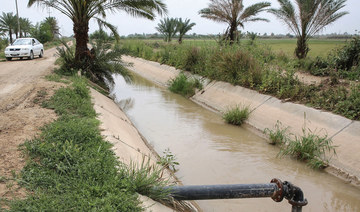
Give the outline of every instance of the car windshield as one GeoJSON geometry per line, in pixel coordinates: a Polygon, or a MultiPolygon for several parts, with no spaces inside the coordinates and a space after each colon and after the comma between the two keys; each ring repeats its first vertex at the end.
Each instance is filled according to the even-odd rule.
{"type": "Polygon", "coordinates": [[[15,45],[31,45],[31,39],[18,39],[12,44],[15,45]]]}

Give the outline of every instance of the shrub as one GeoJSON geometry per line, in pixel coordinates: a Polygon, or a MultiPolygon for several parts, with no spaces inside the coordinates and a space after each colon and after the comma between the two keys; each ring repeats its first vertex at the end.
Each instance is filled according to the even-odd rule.
{"type": "Polygon", "coordinates": [[[283,156],[286,155],[290,155],[294,157],[299,160],[308,162],[309,165],[314,168],[322,168],[327,167],[328,161],[325,157],[325,153],[331,153],[336,154],[335,147],[330,143],[332,143],[331,139],[326,136],[328,135],[321,136],[317,135],[310,130],[304,127],[302,131],[303,131],[303,135],[299,136],[295,136],[295,139],[288,139],[286,143],[282,146],[279,155],[283,156]]]}
{"type": "Polygon", "coordinates": [[[156,163],[163,167],[168,168],[175,172],[178,170],[175,167],[175,166],[180,164],[176,161],[176,157],[175,155],[171,153],[169,149],[166,149],[163,153],[164,155],[160,157],[160,160],[156,163]]]}
{"type": "Polygon", "coordinates": [[[242,125],[248,118],[250,114],[250,110],[249,107],[245,106],[241,106],[237,105],[237,106],[227,109],[223,114],[223,118],[227,123],[235,125],[242,125]]]}
{"type": "Polygon", "coordinates": [[[274,130],[273,130],[266,128],[264,131],[264,133],[268,135],[271,142],[270,144],[277,145],[275,144],[281,145],[286,144],[289,138],[289,136],[287,132],[288,128],[289,127],[283,127],[280,121],[277,121],[277,122],[274,127],[274,130]]]}
{"type": "Polygon", "coordinates": [[[214,68],[218,73],[219,78],[224,81],[229,82],[236,85],[241,85],[247,87],[253,87],[261,83],[261,79],[262,75],[260,67],[255,59],[250,56],[249,52],[239,49],[230,49],[228,50],[220,50],[215,53],[212,58],[212,63],[213,61],[214,68]]]}
{"type": "Polygon", "coordinates": [[[181,73],[176,77],[176,78],[171,80],[170,83],[169,90],[175,93],[177,93],[183,96],[188,97],[193,96],[195,93],[195,88],[201,88],[202,86],[202,84],[197,80],[192,80],[188,78],[185,74],[181,73]]]}

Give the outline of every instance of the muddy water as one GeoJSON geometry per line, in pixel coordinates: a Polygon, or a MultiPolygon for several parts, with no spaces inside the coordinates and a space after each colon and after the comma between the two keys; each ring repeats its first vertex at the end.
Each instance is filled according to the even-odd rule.
{"type": "MultiPolygon", "coordinates": [[[[211,112],[180,96],[169,92],[140,77],[135,77],[132,84],[126,84],[122,77],[117,77],[113,93],[116,97],[119,105],[127,114],[137,128],[146,138],[160,155],[167,147],[176,156],[179,163],[177,175],[185,185],[226,184],[269,183],[272,178],[278,178],[284,181],[289,181],[302,188],[309,203],[302,211],[360,211],[360,190],[323,172],[313,170],[300,163],[288,158],[277,158],[278,148],[268,144],[265,140],[246,129],[225,124],[218,114],[211,112]]],[[[260,199],[218,200],[208,200],[198,201],[201,208],[205,211],[290,211],[291,207],[285,200],[280,203],[276,203],[269,198],[260,199]]]]}

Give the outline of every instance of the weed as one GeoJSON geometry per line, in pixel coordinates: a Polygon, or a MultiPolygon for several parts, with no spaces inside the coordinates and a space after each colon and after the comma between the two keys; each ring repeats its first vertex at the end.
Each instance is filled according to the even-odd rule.
{"type": "Polygon", "coordinates": [[[202,85],[199,80],[192,80],[188,78],[185,74],[181,73],[176,77],[176,78],[170,81],[170,83],[169,90],[175,93],[177,93],[183,96],[188,97],[193,96],[195,93],[195,88],[202,88],[202,85]]]}
{"type": "Polygon", "coordinates": [[[235,125],[242,125],[248,118],[250,114],[250,108],[247,106],[243,106],[235,105],[237,106],[227,109],[223,114],[223,118],[227,123],[235,125]]]}
{"type": "Polygon", "coordinates": [[[336,154],[335,148],[332,144],[331,140],[327,135],[321,136],[317,135],[309,129],[303,127],[302,131],[303,135],[299,136],[295,136],[295,139],[288,139],[284,146],[282,144],[279,155],[282,156],[286,155],[290,155],[294,157],[299,160],[308,162],[310,166],[317,169],[326,167],[329,161],[325,157],[326,153],[330,153],[336,154]]]}
{"type": "Polygon", "coordinates": [[[288,132],[287,134],[288,127],[284,127],[280,121],[277,121],[277,122],[274,127],[274,130],[273,130],[266,128],[264,131],[264,133],[268,135],[271,142],[270,144],[277,145],[282,145],[286,143],[288,141],[289,137],[288,132]]]}
{"type": "Polygon", "coordinates": [[[171,149],[167,149],[163,152],[164,156],[160,157],[160,160],[156,163],[164,167],[171,169],[176,172],[178,170],[175,167],[176,165],[180,165],[178,164],[180,163],[176,162],[176,156],[171,153],[170,150],[171,149]]]}
{"type": "Polygon", "coordinates": [[[155,164],[151,164],[150,158],[146,159],[144,156],[140,165],[136,162],[131,162],[127,172],[127,176],[130,181],[132,186],[135,191],[141,194],[149,197],[155,200],[162,200],[167,199],[170,193],[170,190],[156,189],[157,188],[162,188],[169,184],[169,180],[165,180],[163,177],[163,168],[158,166],[155,164]]]}

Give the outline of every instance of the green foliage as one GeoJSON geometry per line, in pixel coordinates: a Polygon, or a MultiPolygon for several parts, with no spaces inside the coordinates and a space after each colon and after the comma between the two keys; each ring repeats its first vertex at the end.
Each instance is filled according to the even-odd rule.
{"type": "Polygon", "coordinates": [[[31,36],[35,38],[41,42],[41,43],[45,43],[53,40],[54,38],[53,33],[52,35],[51,27],[48,23],[44,22],[40,22],[42,23],[37,23],[30,31],[31,36]]]}
{"type": "Polygon", "coordinates": [[[328,76],[335,72],[340,78],[355,80],[360,80],[360,38],[354,37],[351,41],[346,43],[343,47],[332,51],[326,59],[318,57],[313,61],[308,59],[308,64],[303,66],[307,70],[312,74],[318,76],[328,76]]]}
{"type": "Polygon", "coordinates": [[[266,128],[264,131],[265,134],[268,135],[271,142],[270,144],[277,145],[281,145],[286,144],[289,138],[289,136],[287,132],[288,131],[288,127],[284,127],[280,121],[277,121],[277,122],[275,125],[273,130],[266,128]]]}
{"type": "Polygon", "coordinates": [[[345,87],[331,88],[316,94],[311,100],[310,104],[315,107],[321,107],[325,109],[342,115],[350,119],[355,120],[360,120],[360,109],[359,105],[360,101],[360,85],[352,85],[350,93],[345,87]]]}
{"type": "Polygon", "coordinates": [[[160,157],[160,160],[156,163],[163,167],[171,169],[174,171],[178,171],[177,170],[175,167],[176,165],[180,165],[178,164],[180,163],[176,162],[176,156],[171,153],[170,150],[171,149],[166,149],[163,153],[164,155],[160,157]]]}
{"type": "Polygon", "coordinates": [[[321,136],[317,135],[309,129],[306,129],[304,126],[303,130],[303,135],[299,136],[295,136],[295,139],[287,139],[285,143],[281,145],[281,149],[279,155],[282,156],[286,155],[290,155],[294,157],[299,160],[308,162],[310,166],[317,169],[326,167],[329,161],[325,157],[327,153],[336,154],[335,148],[332,144],[331,140],[327,135],[321,136]]]}
{"type": "Polygon", "coordinates": [[[193,96],[195,93],[195,88],[199,88],[200,89],[202,88],[202,84],[197,80],[193,79],[189,79],[185,74],[181,73],[176,77],[177,78],[171,80],[170,83],[169,90],[175,93],[177,93],[183,96],[188,97],[193,96]]]}
{"type": "Polygon", "coordinates": [[[227,109],[223,114],[223,118],[227,123],[235,125],[242,125],[248,118],[250,114],[250,108],[247,106],[241,106],[237,105],[237,106],[227,109]]]}

